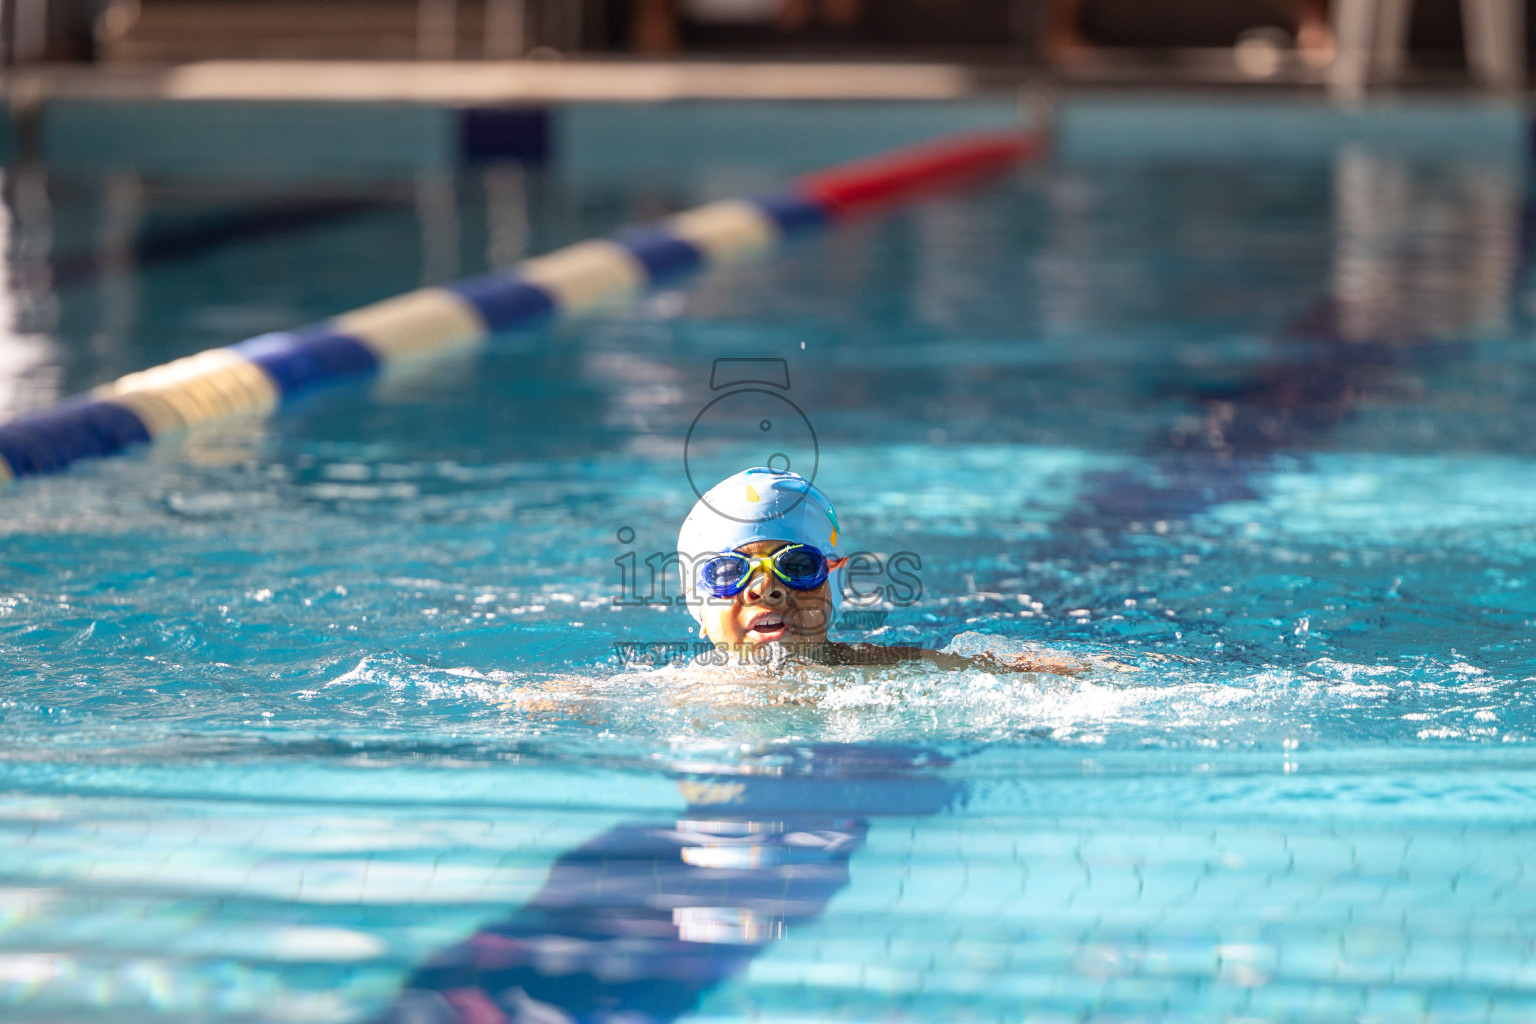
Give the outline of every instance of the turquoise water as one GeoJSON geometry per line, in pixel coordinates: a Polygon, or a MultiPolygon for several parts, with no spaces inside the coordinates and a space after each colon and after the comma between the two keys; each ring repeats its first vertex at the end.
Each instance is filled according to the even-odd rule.
{"type": "MultiPolygon", "coordinates": [[[[485,352],[316,400],[267,424],[235,424],[12,488],[0,500],[0,647],[6,663],[0,772],[0,1007],[17,1021],[992,1021],[1520,1021],[1536,1013],[1529,850],[1536,848],[1532,619],[1536,617],[1536,421],[1524,166],[1490,157],[1414,156],[1347,147],[1293,160],[1064,159],[981,189],[838,231],[605,315],[495,342],[485,352]],[[975,650],[1045,646],[1099,657],[1083,678],[783,667],[765,674],[623,664],[615,643],[690,641],[692,621],[678,608],[618,606],[623,560],[669,550],[692,495],[682,440],[707,401],[715,358],[784,357],[848,539],[882,559],[908,551],[918,584],[834,636],[975,650]]],[[[764,159],[747,166],[629,177],[511,166],[372,182],[65,175],[35,164],[6,173],[10,328],[0,392],[10,414],[165,359],[301,322],[773,180],[794,168],[764,159]]],[[[739,467],[762,460],[750,438],[691,454],[704,466],[739,467]]]]}

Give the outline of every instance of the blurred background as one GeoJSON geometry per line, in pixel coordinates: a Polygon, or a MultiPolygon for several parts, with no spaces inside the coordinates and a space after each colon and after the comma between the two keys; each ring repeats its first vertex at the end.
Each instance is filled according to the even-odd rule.
{"type": "Polygon", "coordinates": [[[999,71],[1048,69],[1075,78],[1134,76],[1157,80],[1314,81],[1335,62],[1336,41],[1372,44],[1376,74],[1405,84],[1444,85],[1464,80],[1485,59],[1475,44],[1483,22],[1516,16],[1517,23],[1495,24],[1492,34],[1529,54],[1529,34],[1513,4],[1498,0],[1334,0],[1255,0],[1175,0],[1154,4],[1138,0],[5,0],[3,22],[4,56],[11,65],[44,62],[148,65],[210,59],[464,60],[579,57],[938,59],[981,65],[999,71]]]}

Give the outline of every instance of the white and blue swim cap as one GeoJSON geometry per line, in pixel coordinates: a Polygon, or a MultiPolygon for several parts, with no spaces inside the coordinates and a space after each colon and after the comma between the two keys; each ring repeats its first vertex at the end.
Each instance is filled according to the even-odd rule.
{"type": "MultiPolygon", "coordinates": [[[[682,588],[690,612],[702,625],[703,619],[693,571],[702,555],[728,552],[755,541],[774,540],[805,544],[818,548],[831,561],[842,556],[837,516],[831,501],[822,490],[796,473],[757,467],[736,474],[715,485],[700,498],[682,524],[677,543],[682,588]]],[[[828,622],[834,622],[843,598],[844,572],[840,566],[829,574],[831,607],[828,622]]]]}

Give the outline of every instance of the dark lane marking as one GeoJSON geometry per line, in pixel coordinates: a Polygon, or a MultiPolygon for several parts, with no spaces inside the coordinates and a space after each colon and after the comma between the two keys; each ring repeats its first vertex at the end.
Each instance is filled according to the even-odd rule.
{"type": "Polygon", "coordinates": [[[760,774],[753,764],[738,765],[740,773],[679,774],[678,785],[689,805],[682,819],[620,825],[557,858],[542,889],[525,906],[432,957],[412,975],[378,1024],[664,1024],[691,1012],[707,990],[743,970],[755,956],[792,927],[819,917],[832,898],[849,884],[849,858],[864,843],[872,815],[934,815],[964,797],[960,786],[934,773],[947,759],[915,747],[867,747],[828,744],[769,750],[760,756],[782,774],[760,774]]]}
{"type": "MultiPolygon", "coordinates": [[[[290,201],[214,215],[187,226],[165,230],[134,241],[131,251],[136,266],[149,266],[193,257],[227,244],[273,237],[330,224],[396,204],[374,199],[327,199],[290,201]]],[[[51,263],[52,283],[57,288],[77,286],[94,280],[110,269],[112,256],[99,250],[56,257],[51,263]]]]}

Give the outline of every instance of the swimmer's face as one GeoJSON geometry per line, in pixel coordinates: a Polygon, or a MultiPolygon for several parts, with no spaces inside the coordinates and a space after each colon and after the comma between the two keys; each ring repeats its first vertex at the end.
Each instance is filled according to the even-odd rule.
{"type": "MultiPolygon", "coordinates": [[[[831,615],[830,579],[813,590],[803,591],[790,588],[773,573],[761,568],[753,574],[747,587],[733,598],[706,598],[701,608],[706,635],[712,642],[733,645],[757,645],[776,641],[788,645],[825,643],[831,615]]],[[[785,541],[766,540],[749,543],[735,550],[750,557],[767,555],[788,545],[785,541]]]]}

